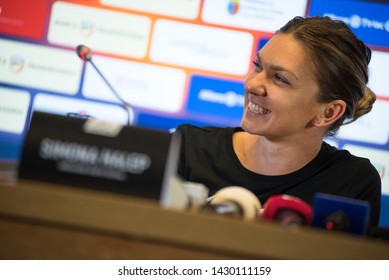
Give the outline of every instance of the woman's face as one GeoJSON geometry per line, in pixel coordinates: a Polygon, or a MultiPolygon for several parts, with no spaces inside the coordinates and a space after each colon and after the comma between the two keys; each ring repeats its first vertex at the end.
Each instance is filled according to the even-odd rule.
{"type": "Polygon", "coordinates": [[[289,34],[275,34],[268,42],[258,53],[254,61],[254,68],[247,78],[245,84],[245,108],[242,120],[242,126],[244,130],[250,133],[264,136],[276,139],[287,137],[291,137],[305,133],[311,127],[315,117],[320,112],[321,106],[315,99],[318,90],[311,60],[301,44],[297,41],[289,34]]]}

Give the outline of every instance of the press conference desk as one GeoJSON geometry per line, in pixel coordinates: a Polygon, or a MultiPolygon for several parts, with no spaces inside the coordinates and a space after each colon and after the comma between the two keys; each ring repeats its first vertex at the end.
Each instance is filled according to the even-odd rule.
{"type": "Polygon", "coordinates": [[[389,242],[316,229],[307,227],[295,229],[288,229],[271,222],[254,223],[202,213],[182,212],[161,209],[156,202],[112,194],[35,182],[20,181],[12,185],[0,182],[0,259],[389,259],[389,242]]]}

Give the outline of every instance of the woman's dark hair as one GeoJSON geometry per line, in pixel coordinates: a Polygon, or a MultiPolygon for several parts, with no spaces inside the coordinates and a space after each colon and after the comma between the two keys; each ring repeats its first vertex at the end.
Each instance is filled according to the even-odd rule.
{"type": "Polygon", "coordinates": [[[352,122],[370,111],[376,99],[376,95],[366,86],[368,82],[368,67],[371,57],[371,51],[350,29],[346,23],[326,17],[315,16],[306,18],[300,17],[296,17],[291,20],[284,26],[275,33],[278,34],[292,34],[296,40],[302,44],[312,60],[316,79],[319,89],[317,97],[319,102],[326,103],[336,100],[343,100],[347,105],[345,114],[332,125],[327,133],[329,135],[335,135],[341,125],[352,122]]]}

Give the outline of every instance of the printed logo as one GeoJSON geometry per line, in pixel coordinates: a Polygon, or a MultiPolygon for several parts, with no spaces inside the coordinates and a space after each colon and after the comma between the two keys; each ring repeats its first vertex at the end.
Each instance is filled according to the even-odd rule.
{"type": "Polygon", "coordinates": [[[389,5],[382,3],[375,3],[380,1],[360,1],[338,0],[336,5],[333,5],[333,1],[311,0],[309,15],[318,15],[327,16],[335,20],[339,20],[345,22],[350,27],[357,37],[361,39],[365,44],[372,45],[379,47],[389,47],[389,5]]]}
{"type": "Polygon", "coordinates": [[[222,104],[226,106],[231,108],[236,106],[243,107],[244,105],[244,96],[233,91],[221,92],[216,92],[212,90],[206,89],[201,89],[198,96],[199,100],[207,102],[222,104]]]}
{"type": "Polygon", "coordinates": [[[12,55],[10,59],[9,68],[11,72],[17,74],[21,72],[24,68],[25,64],[25,58],[21,56],[16,55],[12,55]]]}
{"type": "Polygon", "coordinates": [[[389,32],[388,28],[387,28],[389,19],[385,22],[365,17],[361,17],[358,15],[353,15],[349,17],[340,16],[333,13],[325,13],[324,15],[336,20],[340,20],[343,21],[355,29],[362,28],[380,30],[378,31],[383,31],[385,30],[389,32]]]}
{"type": "Polygon", "coordinates": [[[94,33],[95,29],[95,23],[93,21],[89,20],[82,20],[80,24],[80,28],[81,36],[85,38],[89,37],[94,33]]]}
{"type": "Polygon", "coordinates": [[[232,15],[233,15],[237,14],[240,6],[239,0],[231,0],[230,2],[229,0],[228,7],[228,12],[232,15]]]}
{"type": "Polygon", "coordinates": [[[355,28],[355,29],[360,27],[361,25],[361,21],[362,23],[361,17],[357,15],[352,15],[350,18],[350,23],[351,27],[355,28]]]}
{"type": "Polygon", "coordinates": [[[84,39],[88,39],[88,44],[95,45],[95,51],[102,51],[108,53],[134,57],[142,58],[146,55],[150,30],[151,30],[151,19],[145,16],[113,11],[94,7],[68,3],[64,1],[55,1],[52,7],[48,32],[48,42],[59,45],[73,47],[78,44],[84,39]],[[113,39],[116,44],[111,44],[113,39]]]}
{"type": "Polygon", "coordinates": [[[214,78],[211,78],[203,76],[193,76],[191,80],[191,84],[188,103],[188,111],[195,113],[220,116],[220,117],[227,118],[231,120],[240,120],[243,111],[244,103],[244,89],[243,82],[237,82],[214,78]]]}

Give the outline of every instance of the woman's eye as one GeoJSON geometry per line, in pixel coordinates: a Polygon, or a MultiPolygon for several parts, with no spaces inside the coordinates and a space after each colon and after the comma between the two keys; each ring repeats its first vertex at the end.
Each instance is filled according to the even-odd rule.
{"type": "Polygon", "coordinates": [[[288,84],[289,84],[287,80],[280,75],[278,74],[274,74],[274,76],[273,76],[275,81],[279,83],[288,84]]]}
{"type": "Polygon", "coordinates": [[[262,68],[261,64],[257,61],[255,60],[252,61],[255,69],[257,70],[262,68]]]}

